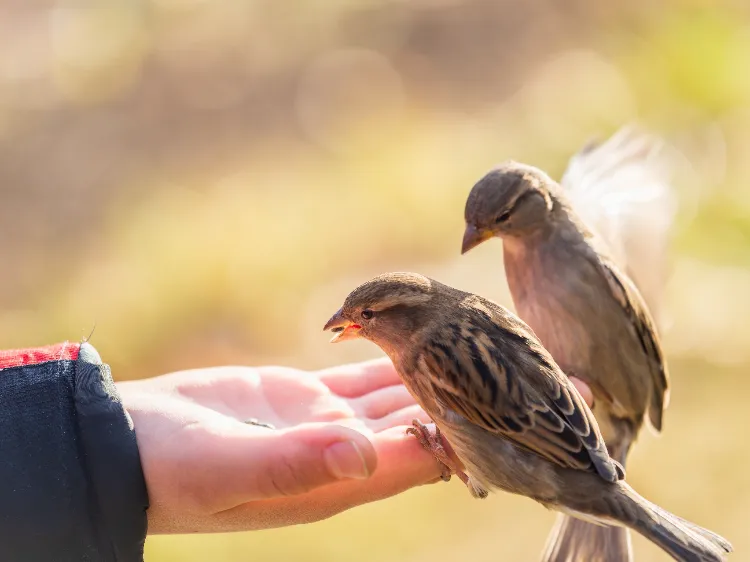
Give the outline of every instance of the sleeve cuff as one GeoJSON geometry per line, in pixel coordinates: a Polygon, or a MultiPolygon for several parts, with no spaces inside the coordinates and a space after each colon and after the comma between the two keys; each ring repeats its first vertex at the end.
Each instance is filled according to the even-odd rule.
{"type": "Polygon", "coordinates": [[[112,378],[109,366],[102,363],[100,356],[90,343],[80,344],[74,381],[74,397],[82,461],[88,474],[91,487],[92,515],[100,520],[102,551],[111,550],[115,561],[142,560],[147,526],[148,497],[132,420],[124,408],[112,378]]]}

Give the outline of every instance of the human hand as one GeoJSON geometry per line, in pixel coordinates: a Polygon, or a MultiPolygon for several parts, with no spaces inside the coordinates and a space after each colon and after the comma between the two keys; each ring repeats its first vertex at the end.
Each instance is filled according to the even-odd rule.
{"type": "MultiPolygon", "coordinates": [[[[224,367],[184,371],[149,379],[117,383],[125,407],[133,419],[151,504],[148,511],[149,533],[218,532],[268,528],[318,521],[360,504],[383,499],[419,485],[439,480],[440,471],[432,456],[421,448],[418,441],[404,432],[414,418],[430,422],[405,389],[387,358],[311,372],[279,367],[224,367]],[[242,423],[251,417],[273,425],[276,430],[242,423]]],[[[577,383],[589,403],[591,392],[577,383]]]]}
{"type": "Polygon", "coordinates": [[[150,499],[149,533],[214,532],[268,528],[321,520],[357,505],[384,498],[439,478],[439,470],[434,461],[404,429],[414,417],[429,421],[402,385],[389,361],[385,359],[311,372],[279,367],[225,367],[183,371],[151,379],[118,383],[124,406],[133,419],[150,499]],[[251,417],[275,426],[275,430],[242,423],[251,417]]]}

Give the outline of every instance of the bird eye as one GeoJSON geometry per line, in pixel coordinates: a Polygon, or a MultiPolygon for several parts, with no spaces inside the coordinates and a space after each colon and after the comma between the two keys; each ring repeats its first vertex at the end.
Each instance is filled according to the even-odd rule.
{"type": "Polygon", "coordinates": [[[495,223],[501,223],[507,221],[510,217],[510,213],[511,212],[507,211],[500,215],[495,219],[495,223]]]}
{"type": "Polygon", "coordinates": [[[366,309],[362,310],[361,315],[363,319],[367,320],[371,319],[374,315],[374,312],[370,309],[366,309]]]}

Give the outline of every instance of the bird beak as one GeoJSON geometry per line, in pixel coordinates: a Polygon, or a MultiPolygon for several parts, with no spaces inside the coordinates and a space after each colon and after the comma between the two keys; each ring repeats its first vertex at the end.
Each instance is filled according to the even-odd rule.
{"type": "Polygon", "coordinates": [[[473,225],[467,224],[464,235],[462,245],[461,253],[464,254],[485,241],[493,237],[492,231],[485,229],[478,229],[473,225]]]}
{"type": "Polygon", "coordinates": [[[329,320],[324,327],[324,331],[331,331],[336,332],[330,342],[331,343],[338,343],[344,341],[358,338],[361,326],[353,323],[343,317],[342,309],[339,309],[329,320]]]}

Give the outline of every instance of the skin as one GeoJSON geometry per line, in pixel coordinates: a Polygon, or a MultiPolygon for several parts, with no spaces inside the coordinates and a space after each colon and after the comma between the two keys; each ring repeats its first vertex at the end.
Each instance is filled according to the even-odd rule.
{"type": "Polygon", "coordinates": [[[595,418],[570,381],[529,327],[503,307],[476,295],[462,292],[415,273],[394,273],[380,276],[356,288],[324,327],[335,332],[334,342],[363,337],[378,345],[390,357],[407,388],[445,436],[468,474],[468,487],[474,497],[485,497],[488,491],[498,489],[530,497],[549,508],[604,525],[623,525],[638,531],[670,553],[677,560],[719,561],[732,548],[725,540],[648,502],[625,483],[622,467],[609,456],[595,418]]]}
{"type": "Polygon", "coordinates": [[[438,481],[440,472],[433,459],[403,429],[415,418],[430,421],[401,383],[388,359],[379,360],[310,372],[280,367],[224,367],[184,371],[149,379],[117,383],[122,401],[134,424],[151,505],[148,511],[149,533],[221,532],[264,529],[317,521],[362,504],[390,497],[416,486],[438,481]],[[250,417],[274,425],[275,430],[242,423],[250,417]]]}

